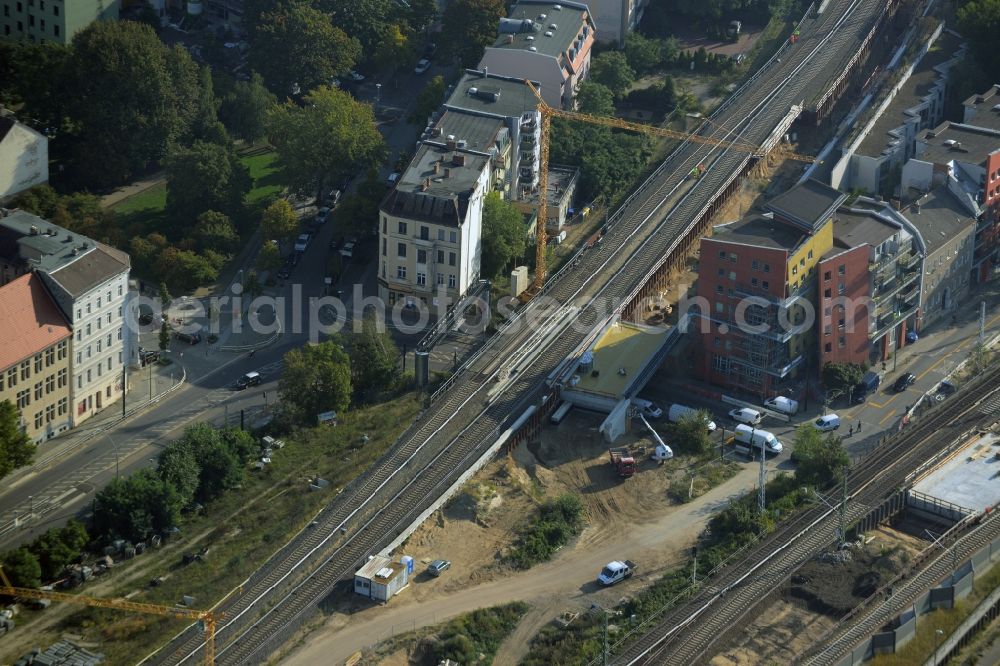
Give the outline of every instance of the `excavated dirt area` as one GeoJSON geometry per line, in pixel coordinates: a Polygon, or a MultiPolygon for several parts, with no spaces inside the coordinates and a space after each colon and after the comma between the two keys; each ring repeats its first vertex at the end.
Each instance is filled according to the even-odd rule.
{"type": "Polygon", "coordinates": [[[747,625],[735,645],[711,659],[712,666],[747,666],[755,664],[791,663],[838,623],[839,619],[901,571],[915,554],[927,546],[925,542],[887,527],[868,533],[866,544],[841,551],[823,554],[802,566],[792,577],[780,599],[766,607],[757,609],[757,619],[747,625]]]}

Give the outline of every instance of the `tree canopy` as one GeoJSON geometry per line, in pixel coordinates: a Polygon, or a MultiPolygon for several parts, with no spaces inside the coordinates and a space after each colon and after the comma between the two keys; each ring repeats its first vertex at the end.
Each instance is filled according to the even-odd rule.
{"type": "Polygon", "coordinates": [[[284,357],[284,368],[279,384],[279,392],[285,408],[302,423],[315,422],[317,414],[328,411],[344,412],[350,404],[352,389],[350,359],[338,340],[333,339],[317,344],[312,344],[287,352],[284,357]]]}
{"type": "Polygon", "coordinates": [[[411,121],[422,126],[428,119],[441,105],[444,101],[445,90],[446,88],[443,76],[437,75],[430,80],[418,94],[414,109],[411,115],[411,121]]]}
{"type": "Polygon", "coordinates": [[[298,232],[299,226],[298,218],[290,203],[285,199],[276,199],[263,212],[261,220],[261,234],[265,240],[276,240],[281,241],[291,238],[298,232]]]}
{"type": "Polygon", "coordinates": [[[487,194],[484,201],[482,219],[482,232],[481,273],[485,276],[494,277],[509,267],[514,260],[524,255],[526,244],[526,229],[522,213],[512,204],[504,200],[499,193],[494,191],[487,194]]]}
{"type": "Polygon", "coordinates": [[[16,406],[9,400],[0,401],[0,479],[9,474],[15,469],[28,464],[32,461],[36,449],[35,445],[27,435],[20,427],[20,415],[16,406]]]}
{"type": "Polygon", "coordinates": [[[592,58],[590,79],[607,87],[618,98],[622,97],[635,80],[636,74],[623,53],[616,51],[605,51],[592,58]]]}
{"type": "Polygon", "coordinates": [[[233,215],[240,211],[244,196],[250,189],[252,183],[248,170],[241,163],[232,147],[197,141],[189,148],[177,148],[172,150],[166,162],[167,190],[166,211],[175,222],[179,237],[185,235],[187,231],[195,229],[195,222],[202,213],[211,210],[233,215]]]}
{"type": "Polygon", "coordinates": [[[840,437],[832,433],[821,433],[809,422],[798,426],[792,458],[797,465],[795,476],[800,483],[823,488],[842,482],[844,469],[849,465],[850,460],[842,445],[840,437]]]}
{"type": "Polygon", "coordinates": [[[848,363],[834,363],[828,362],[823,366],[822,373],[822,377],[824,385],[828,390],[845,396],[850,390],[860,382],[864,374],[864,368],[860,365],[848,363]]]}
{"type": "Polygon", "coordinates": [[[219,112],[220,118],[232,135],[252,144],[266,136],[266,122],[269,111],[276,103],[276,99],[267,89],[261,76],[254,71],[249,81],[236,81],[228,94],[223,98],[219,112]]]}
{"type": "Polygon", "coordinates": [[[685,415],[678,421],[671,424],[670,429],[671,436],[670,441],[671,445],[679,452],[697,455],[704,455],[712,453],[712,443],[705,423],[711,419],[707,411],[702,410],[696,415],[685,415]]]}
{"type": "Polygon", "coordinates": [[[983,71],[996,73],[1000,70],[1000,55],[996,47],[996,39],[1000,31],[1000,0],[967,0],[958,10],[957,16],[959,28],[962,34],[969,42],[972,52],[983,71]]]}
{"type": "Polygon", "coordinates": [[[591,81],[584,81],[578,85],[576,98],[579,110],[585,113],[602,116],[613,116],[615,111],[614,100],[614,95],[608,87],[602,84],[591,81]]]}
{"type": "Polygon", "coordinates": [[[370,312],[363,317],[361,331],[352,335],[351,346],[351,358],[352,380],[355,391],[364,396],[369,397],[390,388],[398,376],[400,353],[384,324],[380,324],[374,313],[370,312]]]}
{"type": "Polygon", "coordinates": [[[578,195],[583,201],[603,196],[611,202],[618,200],[628,192],[636,178],[645,166],[651,152],[650,142],[647,137],[586,124],[570,122],[556,118],[552,123],[550,163],[574,165],[580,167],[581,173],[578,195]]]}
{"type": "Polygon", "coordinates": [[[442,18],[443,29],[442,34],[443,49],[453,57],[458,59],[462,67],[476,67],[486,47],[495,41],[500,18],[506,16],[505,4],[500,0],[451,0],[445,9],[442,18]]]}
{"type": "Polygon", "coordinates": [[[278,153],[278,162],[284,182],[293,190],[321,197],[327,177],[338,179],[380,162],[385,157],[385,146],[382,136],[376,127],[372,107],[356,101],[348,94],[339,90],[322,87],[308,93],[304,107],[288,103],[273,109],[269,118],[270,135],[278,153]]]}

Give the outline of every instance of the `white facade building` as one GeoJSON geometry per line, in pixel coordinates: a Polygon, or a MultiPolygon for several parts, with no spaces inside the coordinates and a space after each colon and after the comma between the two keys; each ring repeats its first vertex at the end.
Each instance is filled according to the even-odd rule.
{"type": "Polygon", "coordinates": [[[42,134],[10,117],[0,117],[0,201],[37,185],[47,183],[49,178],[48,161],[48,139],[42,134]]]}

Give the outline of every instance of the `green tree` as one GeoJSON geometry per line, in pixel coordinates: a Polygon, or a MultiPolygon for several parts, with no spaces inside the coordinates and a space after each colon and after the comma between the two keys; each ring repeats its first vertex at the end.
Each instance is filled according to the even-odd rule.
{"type": "Polygon", "coordinates": [[[235,227],[227,215],[213,210],[208,210],[198,216],[194,236],[200,250],[212,250],[225,255],[232,253],[238,247],[240,239],[235,227]]]}
{"type": "Polygon", "coordinates": [[[386,329],[384,323],[380,323],[374,314],[368,313],[363,318],[361,331],[353,336],[351,354],[352,383],[355,390],[364,395],[372,395],[390,388],[398,375],[400,353],[391,336],[386,329]]]}
{"type": "Polygon", "coordinates": [[[0,401],[0,479],[19,467],[29,464],[32,460],[36,449],[35,445],[20,426],[20,415],[16,406],[9,400],[0,401]]]}
{"type": "Polygon", "coordinates": [[[184,506],[190,504],[193,499],[198,488],[201,472],[200,466],[195,456],[192,445],[183,438],[167,446],[158,458],[157,472],[162,480],[170,485],[176,490],[180,500],[184,506]]]}
{"type": "Polygon", "coordinates": [[[160,533],[179,523],[181,510],[184,504],[183,499],[175,488],[160,477],[154,469],[146,468],[127,478],[114,479],[98,493],[95,499],[94,524],[95,534],[102,538],[122,538],[134,541],[143,540],[156,533],[160,533]]]}
{"type": "Polygon", "coordinates": [[[337,230],[346,235],[351,234],[361,236],[375,231],[375,225],[378,219],[378,207],[385,195],[386,187],[374,169],[369,169],[365,180],[358,185],[354,194],[348,195],[334,211],[333,216],[333,221],[337,230]]]}
{"type": "Polygon", "coordinates": [[[962,34],[969,42],[972,52],[979,64],[985,71],[995,73],[1000,70],[1000,55],[996,47],[996,39],[1000,31],[1000,0],[968,0],[958,10],[957,14],[959,28],[962,34]]]}
{"type": "Polygon", "coordinates": [[[332,18],[333,25],[360,42],[362,54],[371,54],[381,46],[381,40],[384,36],[385,30],[399,13],[399,8],[390,0],[318,0],[318,7],[329,14],[332,18]]]}
{"type": "Polygon", "coordinates": [[[23,105],[20,115],[30,119],[30,123],[39,128],[62,128],[66,113],[66,70],[72,56],[71,48],[48,41],[41,45],[23,41],[0,40],[0,99],[12,106],[23,105]]]}
{"type": "Polygon", "coordinates": [[[246,463],[256,456],[259,450],[259,446],[257,441],[250,432],[234,427],[228,427],[217,431],[221,440],[233,453],[242,463],[246,463]]]}
{"type": "Polygon", "coordinates": [[[407,20],[411,28],[417,32],[422,32],[428,30],[438,16],[437,3],[433,0],[410,0],[407,20]]]}
{"type": "Polygon", "coordinates": [[[8,552],[4,555],[3,570],[14,586],[28,588],[36,588],[40,586],[42,573],[40,564],[36,556],[27,549],[24,545],[14,550],[8,552]]]}
{"type": "Polygon", "coordinates": [[[211,71],[208,67],[199,67],[197,74],[197,97],[192,116],[189,139],[193,141],[201,141],[228,147],[231,143],[231,139],[223,124],[219,121],[218,112],[221,102],[216,98],[211,71]]]}
{"type": "Polygon", "coordinates": [[[417,95],[415,106],[410,118],[411,122],[422,126],[428,119],[441,105],[444,101],[445,90],[446,88],[443,76],[437,75],[432,78],[417,95]]]}
{"type": "Polygon", "coordinates": [[[259,271],[272,271],[276,270],[282,266],[284,261],[277,244],[269,241],[263,244],[258,254],[255,265],[259,271]]]}
{"type": "Polygon", "coordinates": [[[89,536],[81,523],[75,520],[71,520],[62,528],[51,528],[32,543],[30,549],[36,556],[40,565],[42,580],[52,580],[58,577],[66,567],[78,558],[89,540],[89,536]]]}
{"type": "Polygon", "coordinates": [[[265,209],[262,215],[260,228],[262,237],[267,240],[274,240],[283,241],[293,237],[299,231],[299,220],[291,204],[286,199],[277,199],[265,209]]]}
{"type": "Polygon", "coordinates": [[[166,161],[167,196],[166,211],[183,232],[194,227],[198,216],[207,211],[220,211],[227,215],[234,215],[240,211],[244,195],[250,190],[251,182],[249,172],[239,160],[232,147],[197,141],[189,148],[175,148],[166,161]]]}
{"type": "Polygon", "coordinates": [[[159,287],[159,297],[162,310],[165,312],[171,303],[172,297],[167,284],[165,281],[161,281],[159,287]]]}
{"type": "Polygon", "coordinates": [[[265,85],[262,77],[254,71],[250,81],[237,81],[228,95],[224,97],[219,112],[221,120],[234,136],[252,144],[266,136],[266,122],[269,111],[276,104],[276,100],[265,85]]]}
{"type": "Polygon", "coordinates": [[[158,346],[161,351],[167,351],[170,345],[170,341],[171,339],[167,321],[163,321],[160,330],[158,337],[158,346]]]}
{"type": "Polygon", "coordinates": [[[200,286],[211,283],[217,279],[221,266],[225,263],[225,258],[209,250],[200,255],[190,250],[183,250],[173,247],[167,247],[158,256],[155,265],[155,272],[169,284],[183,292],[190,292],[200,286]]]}
{"type": "Polygon", "coordinates": [[[96,187],[121,183],[166,155],[168,144],[188,137],[198,108],[199,69],[185,50],[179,47],[168,49],[149,26],[131,21],[95,21],[73,37],[72,56],[67,65],[66,86],[61,92],[65,97],[67,115],[72,119],[75,130],[76,170],[81,180],[96,187]]]}
{"type": "Polygon", "coordinates": [[[583,201],[603,196],[611,203],[628,193],[633,182],[645,166],[651,151],[649,140],[645,137],[623,132],[614,131],[609,128],[568,122],[562,119],[554,119],[552,125],[550,163],[575,165],[581,168],[581,174],[578,195],[583,201]]]}
{"type": "Polygon", "coordinates": [[[350,360],[338,340],[328,340],[321,343],[307,346],[287,352],[284,357],[284,368],[279,384],[279,392],[282,402],[300,422],[314,422],[317,414],[330,410],[344,412],[349,405],[352,390],[350,360]]]}
{"type": "Polygon", "coordinates": [[[493,277],[506,269],[516,259],[524,254],[527,241],[524,219],[520,211],[510,203],[504,200],[498,192],[490,192],[485,198],[483,206],[482,223],[482,237],[481,270],[483,275],[493,277]]]}
{"type": "Polygon", "coordinates": [[[278,154],[278,163],[284,182],[294,190],[315,195],[321,199],[327,177],[339,179],[382,161],[385,155],[385,146],[381,133],[377,130],[371,105],[356,102],[349,94],[336,89],[320,88],[309,93],[306,107],[288,104],[273,109],[269,119],[270,134],[278,154]]]}
{"type": "Polygon", "coordinates": [[[584,81],[578,85],[576,98],[579,110],[585,113],[602,116],[613,116],[615,111],[614,100],[614,95],[608,87],[602,84],[591,81],[584,81]]]}
{"type": "Polygon", "coordinates": [[[328,83],[335,76],[352,68],[361,56],[361,47],[357,39],[350,37],[340,28],[334,26],[329,15],[312,7],[305,0],[289,0],[277,3],[256,17],[248,13],[249,62],[252,69],[260,73],[269,88],[281,97],[292,93],[296,85],[303,91],[328,83]]]}
{"type": "Polygon", "coordinates": [[[444,50],[453,57],[458,59],[463,67],[475,67],[483,54],[486,47],[495,41],[500,18],[507,14],[502,0],[453,0],[447,4],[442,17],[442,38],[444,50]]]}
{"type": "Polygon", "coordinates": [[[670,426],[671,438],[669,443],[679,452],[700,456],[710,455],[712,451],[712,443],[707,428],[707,423],[711,416],[705,411],[699,411],[698,415],[686,415],[670,426]]]}
{"type": "Polygon", "coordinates": [[[413,44],[410,38],[408,26],[401,23],[394,23],[386,26],[382,29],[382,33],[371,57],[372,63],[381,70],[393,71],[413,62],[415,53],[413,44]]]}
{"type": "Polygon", "coordinates": [[[244,469],[239,459],[231,449],[216,436],[213,440],[204,443],[197,452],[198,461],[200,468],[200,475],[197,493],[197,498],[202,502],[207,502],[217,497],[227,491],[237,487],[242,483],[244,476],[244,469]]]}
{"type": "Polygon", "coordinates": [[[847,395],[853,387],[857,385],[861,380],[864,374],[864,368],[858,364],[846,363],[834,363],[828,362],[823,366],[822,373],[823,383],[827,390],[842,395],[847,395]]]}
{"type": "Polygon", "coordinates": [[[810,423],[805,423],[797,427],[795,445],[791,458],[797,464],[795,478],[802,484],[822,488],[842,482],[844,469],[849,465],[850,460],[842,445],[840,437],[832,433],[821,433],[810,423]]]}
{"type": "Polygon", "coordinates": [[[635,80],[635,73],[623,53],[616,51],[606,51],[592,58],[590,80],[605,85],[618,98],[622,97],[635,80]]]}
{"type": "Polygon", "coordinates": [[[626,38],[624,52],[628,64],[637,74],[646,74],[655,70],[663,65],[663,45],[660,40],[648,37],[638,32],[632,32],[626,38]]]}

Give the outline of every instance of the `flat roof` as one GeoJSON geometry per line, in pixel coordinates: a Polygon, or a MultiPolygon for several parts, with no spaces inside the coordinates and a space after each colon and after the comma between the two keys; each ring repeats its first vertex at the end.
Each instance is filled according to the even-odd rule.
{"type": "Polygon", "coordinates": [[[594,393],[621,399],[634,380],[638,376],[667,340],[671,329],[619,321],[615,321],[607,325],[588,350],[593,356],[593,370],[598,371],[598,376],[594,377],[591,372],[583,373],[574,372],[581,380],[568,390],[594,393]],[[619,372],[624,369],[624,374],[619,372]]]}
{"type": "Polygon", "coordinates": [[[963,104],[966,109],[966,124],[979,127],[1000,130],[1000,84],[996,84],[982,94],[970,96],[963,104]],[[972,114],[971,118],[967,117],[972,114]]]}
{"type": "Polygon", "coordinates": [[[970,510],[979,512],[1000,502],[1000,485],[997,481],[997,476],[1000,472],[1000,459],[996,455],[1000,450],[1000,435],[988,433],[984,435],[973,437],[968,444],[953,455],[948,461],[914,484],[913,490],[970,510]]]}
{"type": "Polygon", "coordinates": [[[580,31],[589,13],[587,5],[573,2],[563,2],[558,4],[544,0],[522,0],[511,7],[507,18],[501,18],[497,38],[492,48],[524,50],[534,46],[538,53],[555,57],[569,50],[580,31]]]}
{"type": "MultiPolygon", "coordinates": [[[[577,179],[580,173],[579,169],[574,167],[549,166],[546,192],[547,196],[546,198],[548,205],[557,206],[561,204],[566,195],[567,190],[572,186],[577,179]]],[[[537,191],[532,193],[528,196],[527,201],[534,202],[537,206],[538,196],[537,191]]]]}
{"type": "Polygon", "coordinates": [[[497,136],[505,126],[504,121],[499,118],[477,115],[455,110],[446,110],[434,126],[441,129],[441,136],[434,138],[435,141],[441,141],[450,135],[467,142],[468,148],[478,151],[487,152],[491,151],[495,144],[497,136]]]}
{"type": "Polygon", "coordinates": [[[716,240],[724,242],[765,247],[782,250],[793,251],[807,237],[806,233],[793,226],[782,221],[760,215],[754,215],[737,221],[728,225],[722,225],[715,227],[714,234],[710,240],[716,240]]]}
{"type": "Polygon", "coordinates": [[[967,213],[953,194],[948,190],[947,186],[941,185],[908,206],[902,213],[911,224],[918,230],[926,245],[926,251],[929,256],[948,241],[963,233],[974,231],[976,220],[967,213]]]}
{"type": "Polygon", "coordinates": [[[810,178],[768,201],[764,207],[783,218],[801,225],[809,231],[814,231],[833,214],[834,210],[846,199],[846,195],[838,190],[815,179],[810,178]]]}
{"type": "Polygon", "coordinates": [[[880,218],[874,210],[862,208],[851,208],[843,207],[837,211],[834,222],[833,233],[835,244],[843,248],[853,248],[863,245],[878,246],[899,232],[900,228],[893,225],[880,218]]]}
{"type": "Polygon", "coordinates": [[[447,109],[461,109],[475,113],[507,118],[512,117],[520,118],[524,113],[537,110],[538,100],[522,79],[485,73],[477,70],[466,70],[443,106],[447,109]]]}
{"type": "Polygon", "coordinates": [[[968,163],[978,164],[984,162],[988,155],[1000,149],[1000,131],[945,121],[935,129],[921,131],[917,137],[920,142],[926,144],[924,151],[915,157],[920,160],[939,164],[943,164],[956,160],[968,163]]]}
{"type": "Polygon", "coordinates": [[[103,256],[92,259],[102,265],[99,274],[85,276],[98,281],[89,286],[96,286],[107,279],[129,268],[130,262],[128,254],[98,242],[86,236],[68,230],[26,211],[15,210],[0,218],[0,254],[8,255],[9,259],[20,259],[19,248],[23,246],[39,257],[32,265],[53,274],[98,250],[103,256]]]}
{"type": "Polygon", "coordinates": [[[356,572],[356,576],[372,580],[378,580],[381,582],[391,579],[399,570],[406,569],[404,564],[393,562],[390,558],[380,555],[374,555],[356,572]],[[392,571],[387,576],[385,570],[392,571]]]}
{"type": "Polygon", "coordinates": [[[888,134],[902,125],[905,119],[904,113],[909,109],[921,103],[924,97],[930,94],[935,84],[941,77],[941,73],[934,69],[954,59],[957,53],[962,48],[962,39],[948,31],[943,31],[929,51],[923,56],[909,78],[901,87],[859,146],[857,153],[874,157],[880,155],[890,142],[896,140],[888,134]]]}

